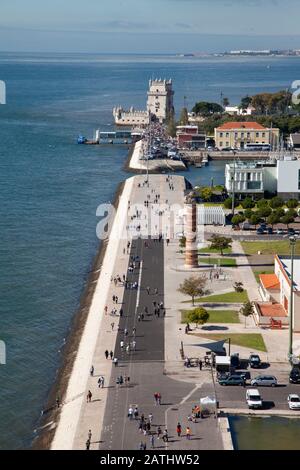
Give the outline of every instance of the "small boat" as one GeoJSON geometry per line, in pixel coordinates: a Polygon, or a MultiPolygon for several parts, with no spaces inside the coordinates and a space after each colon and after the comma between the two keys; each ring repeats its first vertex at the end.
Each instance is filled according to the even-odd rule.
{"type": "Polygon", "coordinates": [[[197,168],[201,168],[202,167],[202,163],[195,163],[195,167],[197,168]]]}
{"type": "Polygon", "coordinates": [[[87,140],[84,136],[80,135],[77,140],[77,143],[80,144],[84,144],[88,141],[87,140]]]}

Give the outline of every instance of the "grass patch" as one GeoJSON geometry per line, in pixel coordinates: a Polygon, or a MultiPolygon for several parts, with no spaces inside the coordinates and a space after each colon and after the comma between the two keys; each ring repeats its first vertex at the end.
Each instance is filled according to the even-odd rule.
{"type": "Polygon", "coordinates": [[[251,333],[245,333],[237,334],[239,333],[227,334],[211,334],[213,333],[208,334],[196,333],[195,336],[199,336],[206,339],[217,340],[217,341],[230,338],[231,344],[248,348],[252,350],[256,350],[260,351],[267,352],[266,346],[263,338],[261,334],[251,333]]]}
{"type": "MultiPolygon", "coordinates": [[[[223,294],[219,294],[207,296],[195,299],[195,303],[244,303],[248,301],[248,296],[247,291],[244,290],[243,292],[235,292],[235,291],[223,294]]],[[[189,301],[185,301],[185,303],[190,302],[190,299],[189,301]]]]}
{"type": "MultiPolygon", "coordinates": [[[[219,250],[214,248],[215,249],[213,249],[209,247],[205,247],[205,248],[200,249],[199,248],[198,253],[203,254],[219,254],[221,257],[219,250]]],[[[230,248],[228,248],[223,250],[223,254],[227,255],[232,253],[232,249],[230,248]]]]}
{"type": "MultiPolygon", "coordinates": [[[[276,254],[281,255],[290,255],[290,244],[288,240],[278,241],[271,241],[266,238],[266,241],[244,242],[241,242],[244,252],[248,255],[257,254],[258,250],[264,255],[268,255],[268,254],[272,255],[276,254]]],[[[300,256],[300,243],[296,243],[295,249],[295,253],[300,256]]]]}
{"type": "Polygon", "coordinates": [[[210,265],[216,265],[222,267],[236,267],[236,260],[233,258],[224,258],[222,257],[218,258],[204,257],[200,257],[199,260],[200,263],[202,263],[210,265]]]}
{"type": "Polygon", "coordinates": [[[258,284],[259,282],[260,284],[259,275],[262,274],[274,274],[274,270],[253,270],[254,276],[255,274],[255,278],[258,284]]]}
{"type": "MultiPolygon", "coordinates": [[[[209,314],[209,318],[208,323],[240,323],[238,312],[233,310],[206,310],[209,314]]],[[[182,310],[181,313],[181,321],[182,323],[186,323],[188,322],[187,317],[190,310],[182,310]]]]}

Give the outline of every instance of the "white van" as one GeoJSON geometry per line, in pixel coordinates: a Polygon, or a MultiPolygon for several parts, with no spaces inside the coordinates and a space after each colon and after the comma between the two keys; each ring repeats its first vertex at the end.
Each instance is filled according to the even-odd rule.
{"type": "Polygon", "coordinates": [[[259,391],[256,389],[248,389],[246,392],[246,399],[249,409],[253,408],[262,408],[262,400],[259,391]]]}

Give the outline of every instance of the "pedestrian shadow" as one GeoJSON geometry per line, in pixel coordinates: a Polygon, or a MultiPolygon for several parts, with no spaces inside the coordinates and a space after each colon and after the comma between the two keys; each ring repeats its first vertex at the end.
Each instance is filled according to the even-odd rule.
{"type": "MultiPolygon", "coordinates": [[[[210,325],[208,326],[204,326],[200,329],[207,331],[212,331],[216,330],[221,331],[225,331],[229,329],[228,327],[214,325],[210,325]]],[[[195,329],[194,331],[196,331],[195,329]]]]}

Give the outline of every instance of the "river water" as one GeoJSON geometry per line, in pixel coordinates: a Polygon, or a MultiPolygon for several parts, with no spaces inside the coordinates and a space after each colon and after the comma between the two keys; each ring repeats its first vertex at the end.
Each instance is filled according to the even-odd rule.
{"type": "MultiPolygon", "coordinates": [[[[286,88],[300,76],[300,60],[295,58],[209,58],[205,59],[152,56],[129,56],[12,54],[0,53],[0,80],[5,80],[7,87],[7,105],[0,107],[0,223],[1,227],[0,262],[0,340],[5,341],[7,349],[7,364],[0,367],[0,449],[16,449],[30,446],[45,401],[60,362],[60,351],[68,333],[71,320],[77,308],[98,244],[95,231],[97,223],[96,210],[99,204],[112,200],[118,184],[129,175],[122,170],[127,154],[127,148],[119,146],[76,146],[77,135],[81,133],[91,138],[96,128],[112,129],[112,106],[119,104],[144,108],[149,77],[173,77],[176,109],[180,110],[186,97],[190,108],[198,99],[219,101],[221,92],[235,104],[243,95],[286,88]]],[[[213,163],[205,168],[192,170],[185,174],[194,184],[209,184],[212,176],[216,184],[224,182],[224,163],[213,163]]]]}

